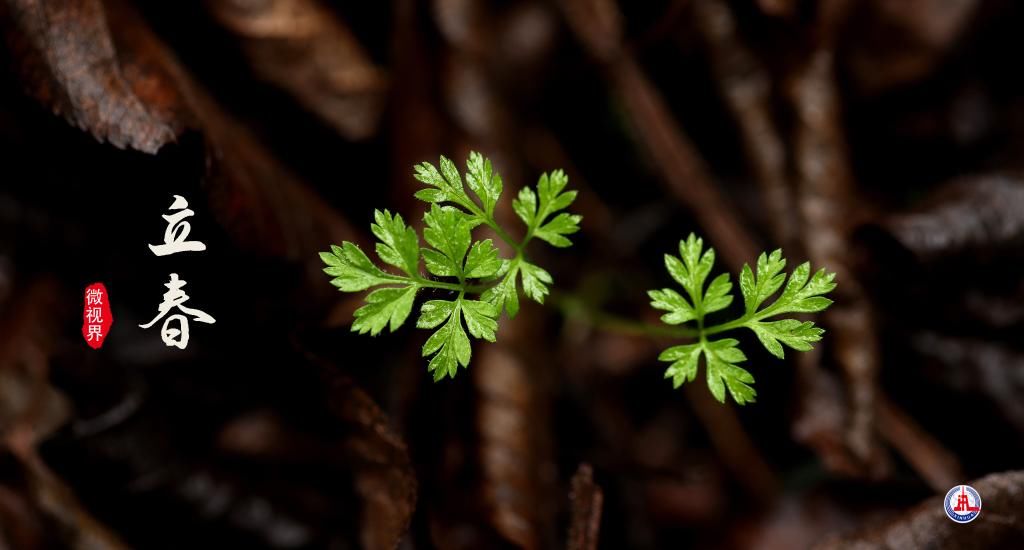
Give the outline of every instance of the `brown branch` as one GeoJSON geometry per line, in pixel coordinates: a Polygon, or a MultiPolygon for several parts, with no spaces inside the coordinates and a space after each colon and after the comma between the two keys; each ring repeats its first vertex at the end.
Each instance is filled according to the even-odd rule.
{"type": "Polygon", "coordinates": [[[721,0],[696,0],[694,4],[694,11],[698,21],[697,25],[708,47],[717,84],[740,129],[747,156],[750,160],[757,183],[760,187],[776,243],[792,252],[798,241],[798,218],[792,215],[796,210],[786,166],[786,152],[782,137],[772,115],[772,80],[769,72],[741,40],[736,27],[737,23],[728,4],[721,0]]]}
{"type": "Polygon", "coordinates": [[[940,494],[963,479],[962,469],[955,455],[947,449],[912,418],[883,395],[878,395],[877,402],[878,429],[887,442],[903,455],[934,491],[940,494]]]}
{"type": "MultiPolygon", "coordinates": [[[[834,43],[836,30],[843,20],[849,5],[845,0],[822,4],[814,47],[793,75],[789,98],[796,117],[794,152],[798,182],[798,200],[803,221],[804,245],[811,261],[837,273],[837,302],[825,316],[825,322],[831,329],[835,357],[845,376],[851,409],[846,432],[846,441],[855,456],[866,465],[872,463],[881,454],[875,438],[874,423],[879,357],[873,310],[867,297],[849,266],[847,255],[848,231],[858,204],[841,121],[841,107],[834,66],[834,43]]],[[[805,409],[802,414],[813,415],[813,410],[805,409]]]]}
{"type": "Polygon", "coordinates": [[[623,50],[621,43],[620,15],[610,0],[563,0],[562,5],[568,22],[580,41],[593,57],[603,64],[609,81],[621,100],[630,120],[637,128],[637,137],[653,161],[670,193],[688,207],[730,267],[736,269],[755,258],[759,248],[756,240],[733,213],[734,209],[717,187],[705,164],[673,118],[664,100],[630,54],[623,50]]]}
{"type": "Polygon", "coordinates": [[[705,384],[687,383],[685,389],[687,398],[704,427],[716,451],[726,467],[742,486],[762,504],[769,502],[779,491],[781,484],[773,471],[745,431],[733,407],[714,401],[705,384]]]}
{"type": "Polygon", "coordinates": [[[535,549],[541,547],[538,512],[537,454],[531,433],[537,419],[533,413],[535,393],[523,362],[503,346],[492,345],[481,349],[480,357],[474,362],[473,370],[474,380],[480,394],[479,399],[477,426],[480,436],[480,462],[483,472],[484,501],[488,504],[490,521],[504,538],[524,549],[535,549]]]}
{"type": "Polygon", "coordinates": [[[567,550],[596,550],[598,545],[600,525],[603,502],[603,492],[600,486],[594,482],[592,469],[589,464],[583,463],[578,468],[571,481],[570,499],[571,507],[570,527],[567,544],[567,550]]]}

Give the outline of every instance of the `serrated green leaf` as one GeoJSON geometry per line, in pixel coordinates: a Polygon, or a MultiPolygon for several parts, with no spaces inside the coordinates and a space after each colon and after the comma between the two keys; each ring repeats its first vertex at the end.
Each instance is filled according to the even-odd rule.
{"type": "Polygon", "coordinates": [[[438,189],[423,189],[414,193],[414,197],[425,202],[432,203],[441,203],[448,200],[448,195],[444,190],[438,189]]]}
{"type": "Polygon", "coordinates": [[[822,296],[835,288],[835,273],[829,273],[822,269],[817,272],[808,280],[810,269],[809,263],[805,262],[796,268],[790,276],[785,288],[780,296],[769,306],[755,315],[760,318],[786,313],[801,313],[822,311],[834,302],[822,296]]]}
{"type": "Polygon", "coordinates": [[[329,267],[339,267],[345,264],[344,263],[343,259],[332,251],[333,252],[319,252],[319,255],[322,261],[329,267]]]}
{"type": "Polygon", "coordinates": [[[653,290],[647,293],[651,299],[651,306],[658,309],[670,312],[662,315],[661,320],[667,324],[676,325],[692,320],[696,319],[697,315],[692,306],[684,297],[672,289],[667,288],[660,290],[653,290]]]}
{"type": "Polygon", "coordinates": [[[440,171],[451,188],[461,190],[463,189],[463,184],[457,168],[454,162],[442,155],[439,160],[440,171]]]}
{"type": "Polygon", "coordinates": [[[497,172],[493,171],[491,161],[477,152],[471,152],[468,159],[466,179],[470,188],[479,198],[484,208],[484,212],[489,216],[493,215],[494,208],[501,195],[503,186],[501,176],[497,172]]]}
{"type": "Polygon", "coordinates": [[[563,192],[568,183],[568,176],[561,170],[555,170],[549,174],[542,175],[538,182],[537,191],[539,201],[538,216],[538,224],[543,222],[549,216],[566,208],[573,203],[577,195],[576,191],[563,192]]]}
{"type": "Polygon", "coordinates": [[[380,241],[376,246],[376,251],[381,260],[400,269],[411,277],[418,275],[419,245],[419,239],[414,228],[405,225],[404,221],[399,213],[392,216],[388,210],[375,210],[374,215],[375,223],[371,225],[371,231],[380,241]]]}
{"type": "Polygon", "coordinates": [[[520,271],[522,279],[523,290],[528,297],[539,303],[543,304],[545,296],[548,294],[549,290],[548,286],[553,282],[549,273],[545,270],[534,264],[523,261],[520,265],[520,271]]]}
{"type": "Polygon", "coordinates": [[[417,328],[430,329],[436,327],[450,317],[456,305],[456,301],[440,300],[431,300],[421,305],[420,316],[417,322],[417,328]]]}
{"type": "Polygon", "coordinates": [[[768,351],[780,359],[785,358],[782,343],[798,351],[808,351],[814,348],[812,343],[820,340],[825,330],[815,326],[813,322],[804,322],[794,319],[786,319],[772,322],[753,322],[746,325],[754,331],[760,341],[768,351]]]}
{"type": "Polygon", "coordinates": [[[457,277],[461,272],[460,267],[454,263],[451,259],[442,253],[432,249],[422,248],[421,253],[428,272],[435,276],[448,277],[457,277]]]}
{"type": "Polygon", "coordinates": [[[563,248],[571,246],[572,242],[564,236],[578,232],[580,228],[578,224],[582,220],[582,216],[565,213],[561,213],[535,231],[534,236],[547,242],[556,247],[563,248]]]}
{"type": "Polygon", "coordinates": [[[428,367],[436,379],[454,375],[459,365],[466,366],[471,358],[470,336],[494,342],[501,311],[515,317],[519,309],[519,283],[528,297],[542,303],[552,282],[551,274],[539,266],[528,262],[523,255],[525,244],[535,237],[561,248],[572,244],[568,237],[579,230],[580,216],[561,212],[576,199],[576,191],[564,191],[569,181],[562,170],[542,175],[534,189],[523,188],[513,202],[514,210],[528,227],[523,242],[515,242],[492,215],[503,190],[503,181],[488,159],[473,151],[466,162],[465,183],[455,163],[442,155],[436,165],[426,162],[414,166],[414,178],[426,185],[415,193],[416,198],[432,204],[424,215],[423,248],[416,231],[402,217],[387,210],[375,210],[371,229],[376,238],[375,248],[380,261],[401,270],[405,276],[385,271],[375,265],[356,245],[347,242],[320,254],[334,285],[348,292],[386,285],[366,296],[366,304],[356,312],[352,330],[377,335],[389,325],[393,331],[408,318],[418,289],[430,288],[459,293],[456,300],[430,300],[422,306],[416,326],[434,330],[423,346],[423,355],[430,357],[428,367]],[[502,259],[492,239],[473,241],[472,230],[482,224],[487,225],[517,252],[514,258],[502,259]],[[457,282],[424,280],[419,263],[421,257],[430,276],[456,278],[457,282]],[[481,286],[487,287],[477,301],[469,297],[481,286]]]}
{"type": "Polygon", "coordinates": [[[513,209],[518,216],[528,228],[533,227],[537,212],[536,194],[528,187],[523,187],[520,191],[517,197],[513,201],[513,209]]]}
{"type": "Polygon", "coordinates": [[[442,190],[448,187],[448,184],[434,165],[428,162],[423,162],[414,166],[414,178],[421,182],[435,187],[442,190]]]}
{"type": "MultiPolygon", "coordinates": [[[[460,364],[466,368],[471,358],[471,346],[461,320],[461,303],[457,300],[449,311],[447,321],[433,334],[426,341],[422,349],[422,356],[427,357],[433,355],[428,364],[428,369],[433,375],[435,382],[447,376],[454,377],[460,364]]],[[[438,314],[445,310],[430,312],[430,319],[432,323],[438,314]]],[[[421,309],[421,322],[425,316],[421,309]]]]}
{"type": "Polygon", "coordinates": [[[763,253],[758,257],[756,277],[750,267],[744,263],[740,278],[740,286],[744,301],[747,314],[754,313],[761,304],[781,287],[786,277],[782,272],[787,262],[782,256],[782,249],[777,249],[769,255],[763,253]]]}
{"type": "Polygon", "coordinates": [[[542,175],[537,186],[541,209],[546,215],[568,207],[574,200],[576,196],[576,192],[574,191],[562,194],[562,190],[568,185],[568,176],[561,170],[555,170],[549,174],[542,175]]]}
{"type": "MultiPolygon", "coordinates": [[[[676,257],[669,254],[664,255],[665,266],[672,278],[684,288],[692,301],[694,309],[700,316],[707,311],[703,305],[704,297],[704,283],[712,268],[715,255],[713,249],[703,250],[703,241],[692,233],[686,240],[680,241],[679,246],[680,256],[676,257]]],[[[720,286],[716,287],[712,296],[714,300],[713,306],[719,309],[723,308],[731,302],[731,295],[726,302],[723,294],[719,294],[724,287],[726,294],[731,287],[731,283],[726,281],[716,280],[720,286]]]]}
{"type": "Polygon", "coordinates": [[[746,356],[738,347],[738,341],[730,338],[708,341],[708,336],[743,327],[752,329],[768,351],[780,358],[784,357],[783,345],[801,351],[811,350],[813,342],[819,341],[824,331],[812,323],[789,319],[768,322],[763,319],[782,313],[821,311],[832,302],[822,295],[835,288],[834,275],[820,270],[811,277],[809,263],[801,264],[787,277],[783,270],[786,264],[780,249],[759,256],[755,270],[744,264],[739,277],[739,287],[745,303],[745,313],[738,319],[710,327],[705,324],[705,315],[728,307],[732,301],[730,276],[726,273],[715,277],[704,290],[704,284],[714,264],[714,249],[704,250],[702,240],[691,234],[680,245],[679,256],[665,255],[665,266],[671,277],[685,289],[689,299],[671,289],[649,291],[652,307],[670,312],[661,317],[666,324],[678,324],[693,320],[697,321],[698,343],[672,347],[664,351],[659,359],[674,362],[666,373],[677,387],[695,376],[701,353],[705,356],[708,388],[717,400],[724,402],[727,391],[738,404],[755,401],[754,376],[737,364],[746,360],[746,356]],[[765,308],[764,303],[781,289],[779,296],[765,308]]]}
{"type": "Polygon", "coordinates": [[[372,336],[376,336],[389,324],[392,333],[405,321],[411,311],[417,290],[417,286],[412,285],[402,288],[381,288],[370,293],[366,298],[366,304],[354,312],[355,319],[350,330],[363,334],[369,332],[372,336]]]}
{"type": "MultiPolygon", "coordinates": [[[[423,216],[426,226],[423,231],[424,238],[434,248],[450,260],[460,274],[462,271],[463,261],[469,248],[471,239],[470,228],[466,214],[455,208],[433,204],[428,212],[423,216]]],[[[430,264],[428,259],[428,269],[430,264]]]]}
{"type": "Polygon", "coordinates": [[[461,301],[464,319],[471,335],[479,339],[483,339],[491,342],[495,342],[495,332],[497,329],[497,320],[498,312],[496,306],[485,301],[465,300],[461,301]]]}
{"type": "Polygon", "coordinates": [[[757,393],[749,384],[754,384],[754,378],[750,373],[735,364],[746,360],[746,356],[737,348],[738,340],[728,338],[704,343],[703,348],[707,366],[707,382],[712,395],[719,401],[724,403],[726,388],[736,402],[741,405],[754,401],[757,393]]]}
{"type": "Polygon", "coordinates": [[[414,196],[421,200],[436,204],[448,202],[457,204],[465,207],[472,202],[466,194],[457,169],[454,163],[448,158],[441,156],[439,161],[440,171],[435,166],[428,162],[423,162],[414,166],[414,178],[434,188],[419,190],[414,196]]]}
{"type": "Polygon", "coordinates": [[[726,308],[732,303],[733,297],[730,293],[732,286],[728,273],[723,273],[715,278],[709,285],[705,293],[702,304],[704,313],[712,313],[726,308]]]}
{"type": "Polygon", "coordinates": [[[698,363],[702,350],[702,346],[699,343],[693,344],[674,346],[665,350],[657,357],[661,361],[673,362],[665,371],[665,378],[673,378],[673,387],[677,389],[685,382],[691,381],[695,379],[698,368],[698,363]]]}
{"type": "Polygon", "coordinates": [[[679,281],[690,294],[692,299],[696,302],[702,301],[704,283],[714,264],[715,254],[712,248],[703,251],[703,240],[691,232],[687,239],[679,244],[680,257],[685,265],[685,271],[688,281],[679,281]]]}
{"type": "Polygon", "coordinates": [[[509,318],[514,318],[519,310],[518,289],[517,291],[516,279],[519,269],[518,264],[505,273],[500,283],[489,289],[483,293],[480,299],[494,305],[499,311],[503,309],[508,314],[509,318]]]}
{"type": "Polygon", "coordinates": [[[542,174],[538,181],[536,194],[533,190],[524,187],[513,202],[513,209],[527,227],[528,238],[536,237],[554,246],[564,248],[572,245],[571,241],[564,236],[578,232],[581,216],[558,212],[566,208],[575,200],[577,193],[573,191],[563,192],[568,182],[567,176],[560,169],[548,174],[542,174]]]}
{"type": "Polygon", "coordinates": [[[502,267],[503,261],[498,256],[498,250],[494,245],[491,239],[475,242],[471,248],[466,259],[464,270],[466,278],[487,278],[496,275],[502,267]]]}
{"type": "Polygon", "coordinates": [[[353,243],[346,241],[340,247],[333,244],[331,252],[321,252],[320,257],[327,266],[323,271],[332,277],[331,284],[346,292],[352,292],[364,290],[372,286],[394,282],[387,278],[387,274],[374,265],[358,246],[353,243]]]}

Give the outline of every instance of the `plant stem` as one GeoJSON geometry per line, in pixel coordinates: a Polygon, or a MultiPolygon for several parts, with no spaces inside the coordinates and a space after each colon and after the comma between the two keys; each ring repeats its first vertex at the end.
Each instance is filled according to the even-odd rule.
{"type": "Polygon", "coordinates": [[[503,229],[500,226],[495,220],[484,217],[486,225],[496,233],[498,237],[514,248],[516,250],[517,256],[521,256],[524,247],[527,241],[525,240],[521,243],[517,242],[503,229]]]}
{"type": "Polygon", "coordinates": [[[455,292],[467,292],[477,294],[481,293],[496,285],[498,280],[491,283],[476,285],[470,285],[451,283],[428,279],[421,276],[411,277],[392,275],[386,277],[390,282],[405,284],[413,284],[422,288],[432,288],[452,291],[455,292]]]}
{"type": "Polygon", "coordinates": [[[696,338],[700,335],[698,331],[686,328],[652,324],[640,322],[599,311],[587,306],[581,298],[564,294],[552,294],[549,301],[558,308],[566,317],[586,321],[591,327],[626,334],[656,338],[696,338]]]}
{"type": "Polygon", "coordinates": [[[709,327],[703,329],[702,332],[705,335],[710,335],[741,327],[750,319],[746,315],[738,319],[709,327]]]}
{"type": "Polygon", "coordinates": [[[522,255],[522,251],[529,239],[529,236],[520,243],[511,237],[497,222],[493,217],[488,215],[474,202],[470,199],[468,202],[460,201],[456,201],[457,204],[468,210],[471,214],[480,218],[488,227],[494,231],[497,236],[515,249],[518,255],[522,255]]]}

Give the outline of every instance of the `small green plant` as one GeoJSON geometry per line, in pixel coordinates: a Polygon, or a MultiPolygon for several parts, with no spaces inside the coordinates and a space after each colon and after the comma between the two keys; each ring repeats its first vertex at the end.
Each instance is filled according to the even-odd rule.
{"type": "Polygon", "coordinates": [[[734,320],[706,327],[706,315],[725,309],[733,302],[729,274],[722,274],[713,279],[705,290],[705,282],[712,269],[715,255],[713,248],[703,249],[703,241],[692,234],[679,245],[680,257],[665,254],[665,266],[672,278],[683,287],[689,299],[670,288],[649,291],[652,307],[669,312],[660,317],[665,324],[674,325],[695,321],[697,342],[668,348],[660,354],[659,360],[671,363],[665,373],[665,378],[672,378],[675,388],[696,378],[700,356],[705,358],[707,384],[715,398],[724,403],[726,388],[739,405],[755,401],[754,379],[750,372],[736,365],[747,359],[734,338],[709,339],[710,337],[733,329],[746,328],[751,329],[767,350],[778,358],[784,358],[783,344],[798,351],[812,350],[812,343],[820,340],[824,331],[811,322],[794,319],[766,320],[787,313],[817,312],[826,309],[833,302],[823,296],[835,288],[834,275],[822,269],[811,275],[810,263],[801,263],[788,277],[782,272],[786,264],[780,249],[768,254],[762,253],[757,262],[756,273],[745,263],[739,277],[739,284],[745,307],[743,314],[734,320]],[[769,304],[764,303],[781,288],[785,287],[777,298],[769,304]]]}
{"type": "Polygon", "coordinates": [[[366,304],[355,312],[352,331],[375,336],[388,326],[393,333],[410,316],[417,293],[425,288],[449,291],[453,299],[432,299],[422,304],[416,327],[434,331],[422,348],[422,356],[431,358],[427,366],[436,381],[456,374],[459,365],[467,367],[472,356],[469,335],[494,343],[501,312],[513,317],[518,313],[520,287],[527,297],[542,304],[553,278],[546,270],[528,260],[524,250],[535,237],[561,249],[573,243],[566,237],[578,231],[581,216],[563,212],[575,199],[576,191],[564,191],[569,179],[560,169],[541,176],[535,190],[524,186],[513,201],[513,210],[526,226],[522,240],[515,239],[494,219],[494,210],[503,190],[503,180],[484,156],[474,152],[468,156],[465,181],[473,195],[468,194],[455,163],[442,156],[438,167],[426,162],[416,165],[414,177],[427,186],[414,195],[431,206],[424,216],[423,238],[430,247],[421,247],[417,230],[407,225],[399,214],[376,210],[371,230],[377,239],[376,254],[382,262],[396,269],[386,270],[379,267],[355,244],[347,241],[320,254],[332,283],[343,292],[356,292],[379,286],[366,296],[366,304]],[[491,239],[475,240],[472,233],[484,225],[515,251],[511,258],[503,258],[491,239]],[[420,269],[422,260],[427,274],[420,269]]]}

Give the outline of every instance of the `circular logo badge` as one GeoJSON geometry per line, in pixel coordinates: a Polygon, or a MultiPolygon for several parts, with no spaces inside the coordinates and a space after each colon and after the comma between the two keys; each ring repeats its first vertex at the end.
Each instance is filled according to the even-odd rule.
{"type": "Polygon", "coordinates": [[[967,485],[958,485],[949,490],[945,497],[944,504],[945,513],[953,521],[959,523],[969,523],[978,517],[981,511],[982,503],[979,493],[973,488],[967,485]]]}

